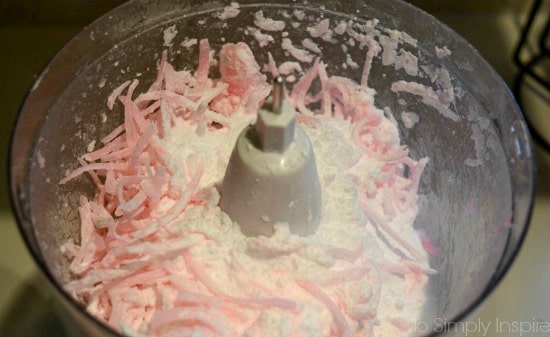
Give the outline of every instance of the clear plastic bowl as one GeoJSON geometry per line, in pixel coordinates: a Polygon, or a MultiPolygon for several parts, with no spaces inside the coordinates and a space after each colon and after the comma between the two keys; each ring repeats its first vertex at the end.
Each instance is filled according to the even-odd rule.
{"type": "MultiPolygon", "coordinates": [[[[417,56],[420,72],[415,77],[379,56],[374,59],[368,84],[376,90],[376,105],[396,115],[403,142],[408,145],[412,158],[430,157],[430,162],[420,182],[421,207],[414,226],[424,230],[442,250],[441,255],[431,258],[430,266],[440,272],[430,277],[428,291],[431,302],[426,307],[421,334],[438,334],[437,317],[452,323],[466,319],[492,291],[502,278],[517,254],[527,229],[532,209],[534,192],[534,160],[527,130],[520,111],[504,82],[471,45],[432,16],[404,2],[392,0],[350,1],[308,1],[280,0],[268,3],[240,2],[240,14],[236,18],[221,20],[217,17],[229,1],[207,1],[203,2],[135,0],[123,5],[97,20],[68,43],[47,66],[30,91],[21,109],[12,138],[10,158],[10,183],[13,208],[22,233],[35,260],[55,288],[59,298],[84,334],[90,336],[117,336],[116,332],[86,312],[61,286],[69,277],[66,271],[67,262],[58,248],[69,237],[78,238],[79,226],[77,207],[80,194],[93,194],[93,185],[84,178],[68,187],[57,184],[68,169],[76,167],[78,157],[91,141],[107,134],[121,119],[110,117],[108,123],[101,123],[101,112],[106,110],[105,102],[113,87],[141,73],[140,82],[145,85],[155,78],[157,60],[164,47],[163,31],[174,24],[178,31],[169,55],[176,67],[192,69],[197,65],[197,51],[177,53],[179,44],[186,38],[207,38],[215,51],[225,42],[247,41],[256,53],[260,65],[267,62],[267,52],[243,28],[253,26],[254,14],[261,9],[266,17],[280,18],[297,8],[307,14],[299,29],[287,24],[288,38],[297,43],[310,34],[303,27],[312,26],[320,15],[333,23],[350,20],[363,24],[379,20],[376,27],[383,35],[391,35],[393,30],[406,32],[416,43],[406,43],[407,37],[401,40],[398,49],[417,56]],[[416,95],[392,92],[391,84],[399,80],[415,81],[437,90],[445,90],[445,82],[431,81],[429,74],[443,69],[447,72],[456,97],[450,108],[461,117],[457,122],[447,118],[416,95]],[[405,127],[399,116],[400,111],[416,111],[422,120],[412,128],[405,127]],[[452,55],[444,56],[444,46],[452,55]],[[112,85],[100,86],[101,81],[112,85]]],[[[321,57],[328,65],[328,72],[360,80],[361,71],[343,65],[347,53],[362,66],[366,50],[358,44],[344,52],[341,46],[350,36],[334,34],[337,43],[321,42],[321,57]]],[[[268,49],[279,62],[291,59],[279,48],[280,32],[268,49]]]]}

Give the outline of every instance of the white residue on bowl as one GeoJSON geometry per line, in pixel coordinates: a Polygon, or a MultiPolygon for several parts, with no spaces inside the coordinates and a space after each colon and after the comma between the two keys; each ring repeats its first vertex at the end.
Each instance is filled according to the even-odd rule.
{"type": "Polygon", "coordinates": [[[254,24],[261,29],[267,31],[280,31],[284,30],[285,26],[285,22],[283,21],[278,20],[274,20],[270,18],[265,18],[262,11],[258,11],[255,15],[255,17],[254,24]]]}
{"type": "Polygon", "coordinates": [[[217,17],[221,20],[225,20],[231,18],[237,17],[240,13],[239,4],[235,2],[233,2],[228,6],[226,6],[223,10],[217,17]]]}
{"type": "Polygon", "coordinates": [[[299,48],[293,45],[291,40],[288,38],[283,38],[282,40],[281,47],[291,55],[299,61],[303,62],[310,63],[313,61],[313,55],[306,50],[304,49],[299,48]]]}
{"type": "Polygon", "coordinates": [[[94,151],[96,143],[96,141],[94,140],[92,141],[88,144],[86,150],[88,151],[86,152],[90,152],[94,151]]]}
{"type": "Polygon", "coordinates": [[[302,72],[302,68],[300,63],[299,62],[287,61],[288,62],[281,63],[278,68],[279,73],[283,75],[288,75],[294,72],[302,72]]]}
{"type": "Polygon", "coordinates": [[[189,49],[198,43],[198,40],[195,38],[190,38],[192,39],[186,38],[182,43],[181,41],[181,46],[185,48],[189,49]]]}
{"type": "Polygon", "coordinates": [[[316,38],[320,37],[328,32],[330,24],[330,23],[329,19],[326,19],[322,20],[317,24],[311,27],[306,28],[306,30],[310,33],[311,37],[316,38]]]}
{"type": "Polygon", "coordinates": [[[346,55],[346,65],[350,66],[353,69],[357,69],[359,68],[359,64],[352,59],[350,54],[348,52],[346,55]]]}
{"type": "Polygon", "coordinates": [[[420,118],[418,114],[414,113],[415,112],[402,111],[401,114],[401,119],[405,127],[410,129],[410,128],[414,127],[414,125],[420,121],[420,118]]]}
{"type": "Polygon", "coordinates": [[[303,10],[301,10],[295,9],[293,13],[296,18],[301,21],[305,18],[305,14],[303,10]]]}
{"type": "Polygon", "coordinates": [[[401,80],[396,82],[392,83],[391,90],[396,93],[403,92],[415,95],[421,97],[423,103],[434,108],[443,116],[450,119],[455,122],[460,120],[460,116],[450,108],[450,102],[447,102],[432,88],[419,83],[401,80]]]}
{"type": "Polygon", "coordinates": [[[41,169],[45,167],[46,160],[42,154],[40,150],[39,149],[36,153],[36,159],[38,164],[41,169]]]}
{"type": "Polygon", "coordinates": [[[436,56],[439,58],[442,58],[450,56],[452,53],[448,48],[447,46],[444,46],[440,48],[436,46],[435,49],[436,56]]]}
{"type": "Polygon", "coordinates": [[[321,50],[318,45],[318,44],[313,41],[313,40],[309,38],[306,38],[302,40],[302,46],[307,49],[315,53],[321,54],[321,50]]]}
{"type": "Polygon", "coordinates": [[[173,45],[173,41],[178,32],[175,25],[172,25],[164,30],[163,33],[163,37],[164,43],[163,45],[167,47],[171,47],[173,45]]]}
{"type": "Polygon", "coordinates": [[[259,29],[254,27],[247,27],[247,32],[251,34],[257,40],[260,47],[264,47],[268,45],[269,43],[274,42],[274,39],[272,35],[264,33],[259,29]]]}
{"type": "Polygon", "coordinates": [[[103,78],[101,78],[98,84],[99,89],[100,88],[103,88],[105,85],[107,80],[104,76],[103,78]]]}

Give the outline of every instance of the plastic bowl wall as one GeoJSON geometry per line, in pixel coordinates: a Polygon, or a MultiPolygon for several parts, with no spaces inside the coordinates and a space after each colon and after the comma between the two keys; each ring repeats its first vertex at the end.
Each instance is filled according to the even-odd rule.
{"type": "MultiPolygon", "coordinates": [[[[176,68],[196,69],[198,48],[185,49],[179,45],[188,38],[208,38],[212,49],[219,50],[223,43],[245,41],[252,47],[259,64],[267,63],[267,51],[271,52],[278,63],[293,59],[280,48],[281,32],[272,33],[276,41],[263,49],[245,27],[254,26],[254,14],[262,9],[265,17],[286,20],[286,36],[297,45],[310,34],[304,28],[315,25],[320,17],[330,19],[331,25],[350,20],[363,25],[363,29],[376,29],[378,42],[384,36],[395,36],[395,31],[403,31],[397,50],[399,54],[410,53],[418,58],[419,73],[413,74],[385,60],[383,52],[374,59],[367,84],[376,90],[376,105],[396,118],[404,144],[408,145],[412,158],[429,157],[430,161],[420,181],[420,212],[414,227],[424,230],[443,251],[430,259],[430,265],[439,272],[429,278],[430,303],[422,320],[432,326],[421,333],[438,333],[434,318],[443,318],[450,322],[462,320],[476,308],[498,283],[514,259],[527,229],[533,200],[534,161],[525,125],[515,101],[500,77],[465,40],[431,16],[403,2],[383,0],[359,1],[279,1],[259,4],[241,0],[238,17],[221,20],[218,16],[229,2],[152,1],[138,0],[128,3],[103,16],[77,36],[52,60],[30,91],[21,109],[12,139],[10,170],[11,193],[14,211],[29,248],[40,267],[54,286],[61,300],[87,335],[116,336],[115,332],[88,314],[61,286],[69,277],[66,271],[67,262],[58,247],[70,237],[78,240],[79,226],[77,207],[80,194],[93,195],[93,185],[86,177],[62,186],[58,184],[68,169],[76,169],[78,156],[85,152],[89,143],[104,136],[123,119],[120,107],[108,113],[105,100],[116,86],[139,75],[140,88],[147,88],[156,76],[157,63],[163,50],[168,49],[170,59],[176,68]],[[459,116],[455,121],[447,117],[416,94],[392,92],[392,83],[401,80],[419,83],[440,93],[452,87],[455,98],[449,108],[459,116]],[[400,117],[402,111],[417,113],[421,119],[413,128],[406,127],[400,117]],[[178,32],[170,48],[164,46],[163,31],[174,24],[178,32]],[[301,22],[293,14],[295,8],[307,14],[301,22]],[[104,112],[110,115],[107,124],[100,121],[104,112]],[[445,46],[452,53],[448,57],[440,54],[445,46]],[[300,22],[299,28],[293,28],[292,22],[300,22]]],[[[328,73],[361,80],[361,70],[346,65],[346,53],[362,67],[368,48],[358,43],[344,51],[340,45],[350,38],[349,32],[333,36],[337,43],[316,39],[322,50],[320,57],[328,66],[328,73]]],[[[301,64],[307,70],[310,64],[301,64]]]]}

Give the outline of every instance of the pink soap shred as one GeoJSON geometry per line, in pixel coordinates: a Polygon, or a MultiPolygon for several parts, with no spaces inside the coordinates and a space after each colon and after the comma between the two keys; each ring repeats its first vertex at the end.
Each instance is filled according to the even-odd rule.
{"type": "MultiPolygon", "coordinates": [[[[145,92],[137,94],[138,81],[126,82],[115,90],[108,100],[108,109],[120,103],[124,110],[124,122],[101,140],[104,146],[81,157],[81,166],[61,180],[61,185],[87,173],[96,185],[96,195],[90,200],[82,195],[79,210],[81,225],[79,242],[68,240],[62,248],[70,263],[69,269],[73,279],[64,286],[92,314],[117,330],[135,336],[297,336],[299,331],[311,331],[306,336],[371,336],[377,323],[377,308],[381,300],[381,286],[387,273],[400,276],[412,287],[426,282],[425,278],[436,271],[426,267],[424,252],[401,236],[399,229],[393,228],[387,220],[400,211],[415,210],[419,181],[427,160],[411,160],[406,147],[399,144],[399,135],[386,127],[384,113],[374,107],[373,91],[346,78],[327,74],[326,65],[317,57],[309,69],[295,84],[287,96],[298,113],[299,124],[314,125],[322,118],[337,118],[348,121],[353,127],[351,138],[372,158],[383,163],[386,174],[378,180],[375,187],[386,192],[388,200],[381,209],[370,207],[368,190],[359,191],[360,206],[369,222],[403,249],[406,255],[400,262],[376,261],[367,256],[363,247],[338,247],[328,243],[312,243],[306,240],[282,240],[276,246],[266,237],[251,238],[249,249],[258,249],[265,257],[319,250],[343,269],[327,267],[326,273],[316,280],[295,278],[289,274],[287,284],[271,284],[268,276],[258,275],[230,255],[226,260],[235,276],[248,285],[239,291],[229,293],[210,272],[212,261],[203,261],[195,255],[193,249],[213,240],[206,231],[196,229],[178,230],[175,225],[189,209],[209,204],[209,196],[198,186],[206,168],[193,154],[180,164],[185,174],[183,187],[172,186],[173,173],[166,160],[167,152],[154,140],[166,137],[180,120],[195,126],[197,131],[204,133],[230,127],[230,118],[239,110],[255,115],[272,89],[246,43],[226,44],[219,52],[220,79],[207,77],[214,63],[208,40],[199,41],[199,63],[195,72],[176,71],[168,61],[167,51],[162,54],[156,79],[145,92]],[[306,328],[294,319],[308,301],[316,301],[327,310],[323,326],[306,328]],[[352,302],[339,291],[341,285],[358,281],[370,283],[370,288],[358,292],[352,302]],[[263,331],[259,322],[272,316],[263,315],[268,310],[278,313],[277,332],[263,331]],[[312,94],[311,87],[318,80],[322,90],[312,94]]],[[[409,329],[412,323],[398,316],[389,319],[396,332],[409,329]]],[[[427,252],[438,255],[439,249],[424,239],[427,252]]],[[[272,74],[278,70],[270,58],[272,74]]],[[[272,272],[287,275],[283,268],[272,272]]]]}

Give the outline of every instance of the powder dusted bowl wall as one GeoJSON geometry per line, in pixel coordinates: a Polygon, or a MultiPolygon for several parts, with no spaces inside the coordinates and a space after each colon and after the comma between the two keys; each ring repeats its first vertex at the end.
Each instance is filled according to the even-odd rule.
{"type": "MultiPolygon", "coordinates": [[[[196,69],[198,49],[180,45],[193,39],[208,38],[213,50],[219,50],[224,43],[246,41],[253,49],[260,64],[267,64],[269,51],[278,62],[296,61],[296,56],[279,46],[289,40],[298,47],[304,38],[312,38],[312,31],[305,30],[328,18],[334,33],[313,38],[320,48],[319,56],[328,64],[326,71],[362,81],[364,61],[373,57],[367,84],[376,90],[376,105],[394,117],[413,158],[431,158],[420,182],[420,212],[415,224],[442,251],[431,258],[430,265],[439,272],[429,278],[430,301],[424,316],[417,318],[428,325],[421,333],[438,333],[433,319],[462,320],[491,292],[503,276],[517,253],[528,225],[533,197],[533,159],[526,129],[520,111],[502,80],[467,42],[428,14],[400,1],[356,1],[347,3],[279,1],[265,4],[241,1],[237,14],[225,9],[230,3],[211,1],[200,4],[184,1],[130,1],[96,21],[77,36],[51,61],[30,91],[20,113],[12,140],[10,160],[10,182],[14,211],[31,252],[58,292],[60,298],[88,335],[117,335],[112,330],[85,312],[61,286],[68,279],[67,262],[59,248],[70,237],[78,240],[79,225],[77,208],[80,194],[93,195],[93,183],[83,176],[69,185],[58,184],[68,171],[78,167],[77,157],[95,140],[103,137],[122,121],[122,109],[117,105],[112,113],[106,107],[106,97],[121,83],[138,76],[144,88],[153,82],[161,52],[166,49],[172,63],[179,68],[196,69]],[[265,17],[285,21],[286,29],[269,34],[275,39],[265,46],[252,29],[260,9],[265,17]],[[411,116],[419,116],[419,121],[411,126],[411,116]]],[[[302,58],[302,69],[309,69],[312,60],[302,58]]]]}

